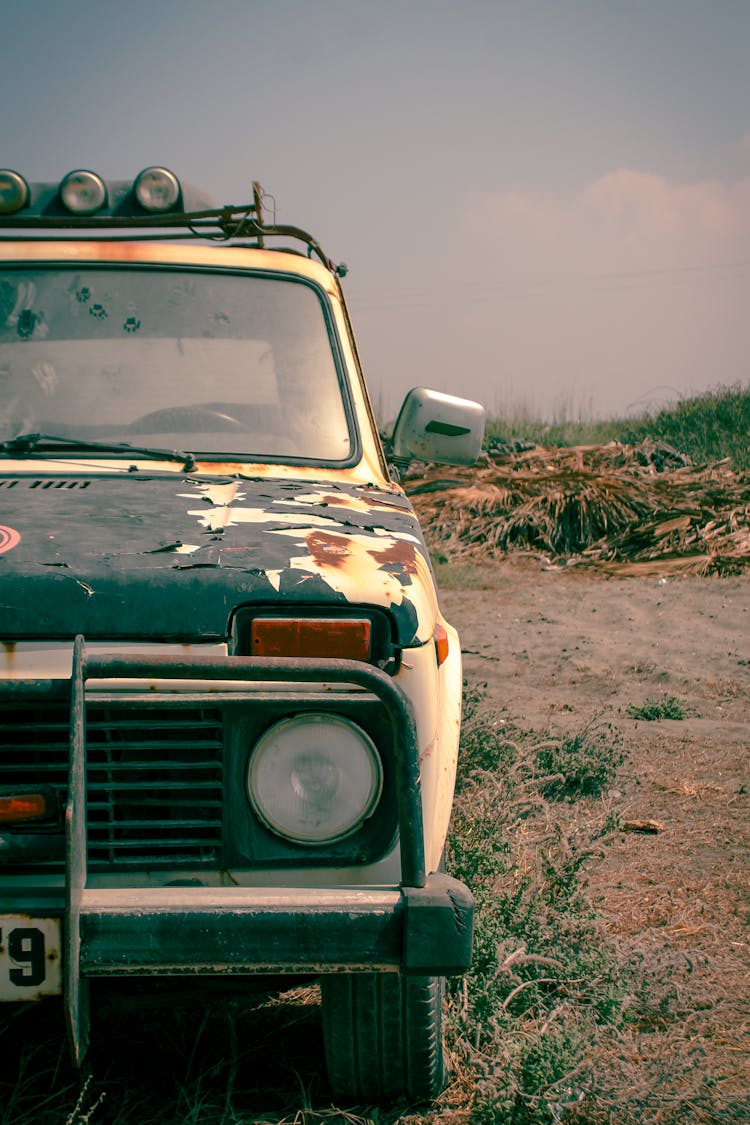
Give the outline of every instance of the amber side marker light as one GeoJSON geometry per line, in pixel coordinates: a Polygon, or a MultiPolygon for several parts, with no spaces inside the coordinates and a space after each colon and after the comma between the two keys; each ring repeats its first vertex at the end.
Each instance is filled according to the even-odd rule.
{"type": "Polygon", "coordinates": [[[443,625],[439,624],[436,627],[434,636],[437,661],[438,666],[442,665],[448,657],[449,653],[449,637],[447,631],[443,625]]]}
{"type": "Polygon", "coordinates": [[[51,815],[53,810],[47,795],[43,792],[30,791],[28,792],[0,793],[0,823],[5,825],[44,819],[51,815]]]}
{"type": "Polygon", "coordinates": [[[367,619],[307,618],[260,617],[253,620],[251,630],[251,650],[253,655],[268,657],[300,657],[349,659],[366,661],[370,658],[371,646],[371,622],[367,619]]]}

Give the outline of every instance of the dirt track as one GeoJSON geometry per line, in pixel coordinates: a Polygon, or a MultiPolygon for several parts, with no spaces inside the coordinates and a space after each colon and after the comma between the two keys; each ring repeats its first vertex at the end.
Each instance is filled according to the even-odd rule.
{"type": "Polygon", "coordinates": [[[654,834],[617,830],[589,869],[589,894],[622,958],[639,970],[644,994],[633,998],[633,1020],[597,1063],[610,1077],[609,1090],[602,1093],[602,1114],[614,1099],[617,1121],[750,1121],[750,946],[747,941],[750,904],[750,836],[748,832],[750,673],[750,580],[746,578],[604,578],[569,570],[543,571],[536,562],[507,563],[487,578],[489,589],[444,589],[443,611],[460,630],[466,677],[487,684],[487,704],[524,730],[578,731],[598,715],[612,722],[627,754],[614,786],[603,798],[623,822],[656,821],[661,828],[654,834]],[[632,716],[627,709],[666,699],[681,702],[686,718],[646,722],[632,716]]]}

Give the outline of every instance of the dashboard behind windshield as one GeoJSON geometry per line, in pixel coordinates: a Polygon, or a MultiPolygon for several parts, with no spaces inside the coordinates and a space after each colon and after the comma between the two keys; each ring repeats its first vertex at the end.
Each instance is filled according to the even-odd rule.
{"type": "Polygon", "coordinates": [[[35,431],[91,441],[177,447],[193,453],[256,460],[340,463],[349,460],[354,449],[343,384],[336,363],[332,332],[321,297],[311,285],[288,278],[238,273],[164,269],[55,267],[28,269],[10,268],[0,271],[0,440],[35,431]]]}

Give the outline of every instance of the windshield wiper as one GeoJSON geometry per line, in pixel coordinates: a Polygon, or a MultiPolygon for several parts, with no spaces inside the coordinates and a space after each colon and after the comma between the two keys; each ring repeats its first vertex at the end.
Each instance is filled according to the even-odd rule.
{"type": "Polygon", "coordinates": [[[0,442],[0,452],[23,456],[48,447],[54,448],[57,444],[80,451],[99,451],[114,452],[151,458],[182,462],[183,471],[188,472],[193,471],[197,464],[192,453],[176,450],[134,446],[128,443],[112,443],[73,438],[44,433],[28,432],[0,442]]]}

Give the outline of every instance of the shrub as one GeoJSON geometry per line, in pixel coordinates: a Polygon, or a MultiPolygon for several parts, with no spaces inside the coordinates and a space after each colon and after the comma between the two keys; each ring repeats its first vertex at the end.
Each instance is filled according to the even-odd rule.
{"type": "Polygon", "coordinates": [[[684,720],[688,715],[688,709],[677,697],[664,695],[660,698],[650,697],[640,706],[630,705],[627,710],[627,714],[632,718],[644,721],[677,720],[684,720]]]}

